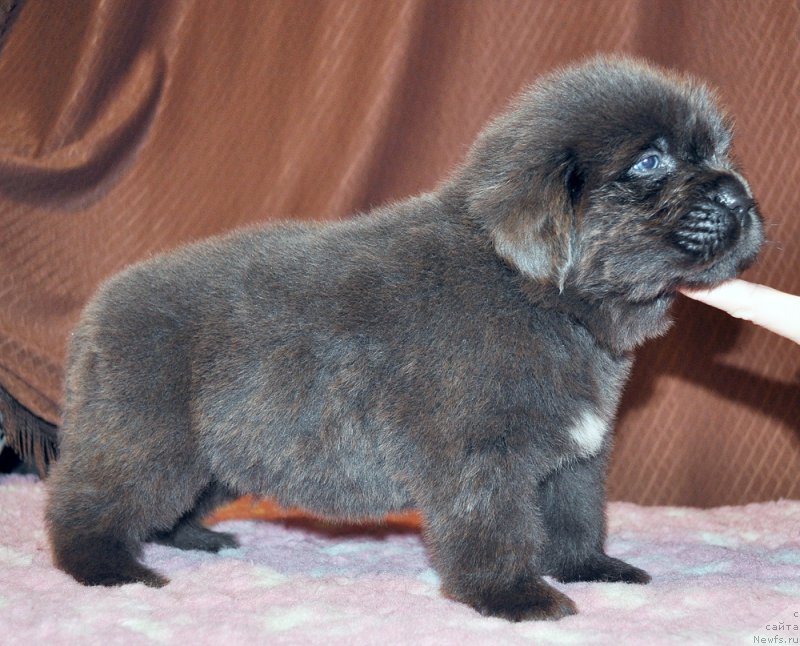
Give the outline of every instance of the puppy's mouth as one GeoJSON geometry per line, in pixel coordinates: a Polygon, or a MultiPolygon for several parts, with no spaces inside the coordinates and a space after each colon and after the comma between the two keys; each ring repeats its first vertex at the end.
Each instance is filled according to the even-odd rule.
{"type": "Polygon", "coordinates": [[[670,241],[685,255],[691,268],[683,278],[680,287],[695,287],[708,286],[733,277],[748,267],[754,262],[763,241],[763,230],[761,217],[747,187],[735,178],[729,177],[716,184],[706,197],[695,202],[680,218],[670,236],[670,241]]]}
{"type": "Polygon", "coordinates": [[[727,203],[718,194],[713,199],[695,204],[693,208],[683,215],[671,236],[673,243],[700,263],[708,263],[725,251],[732,248],[740,239],[743,229],[750,226],[756,216],[754,204],[736,200],[727,203]]]}

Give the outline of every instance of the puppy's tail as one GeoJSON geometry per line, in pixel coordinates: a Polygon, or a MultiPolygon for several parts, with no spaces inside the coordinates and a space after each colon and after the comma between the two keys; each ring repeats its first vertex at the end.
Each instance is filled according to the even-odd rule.
{"type": "Polygon", "coordinates": [[[141,582],[150,587],[161,587],[168,583],[167,579],[139,563],[136,558],[134,543],[109,535],[87,532],[83,530],[64,527],[51,522],[49,528],[54,560],[56,565],[84,585],[94,585],[115,586],[124,584],[141,582]]]}

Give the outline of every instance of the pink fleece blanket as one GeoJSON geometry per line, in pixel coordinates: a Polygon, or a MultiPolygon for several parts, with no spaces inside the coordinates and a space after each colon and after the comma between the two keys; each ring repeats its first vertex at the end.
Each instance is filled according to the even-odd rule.
{"type": "Polygon", "coordinates": [[[42,483],[30,476],[0,476],[0,644],[349,644],[595,644],[721,644],[800,643],[800,502],[787,501],[705,510],[663,507],[648,508],[622,503],[610,504],[608,551],[650,571],[654,581],[646,587],[621,584],[559,584],[577,603],[580,614],[555,622],[514,624],[481,616],[466,606],[443,599],[418,531],[331,532],[303,522],[225,521],[218,528],[237,533],[243,546],[214,555],[148,545],[145,562],[172,578],[162,590],[136,585],[110,589],[82,587],[52,566],[42,520],[44,489],[42,483]]]}

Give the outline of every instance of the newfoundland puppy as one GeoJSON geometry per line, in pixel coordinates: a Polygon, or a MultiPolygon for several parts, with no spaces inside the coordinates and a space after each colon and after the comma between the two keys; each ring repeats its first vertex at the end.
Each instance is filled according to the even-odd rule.
{"type": "Polygon", "coordinates": [[[647,572],[605,554],[605,480],[615,414],[636,346],[668,329],[668,311],[678,288],[709,286],[731,278],[753,261],[762,242],[762,222],[749,187],[728,157],[732,132],[707,89],[697,82],[624,59],[599,59],[555,73],[534,84],[480,135],[465,161],[437,190],[340,223],[283,224],[245,230],[191,245],[130,267],[104,284],[86,309],[71,339],[60,459],[50,475],[47,520],[55,563],[83,584],[117,585],[134,581],[161,587],[168,580],[137,561],[144,540],[209,551],[237,545],[234,537],[205,528],[201,518],[219,503],[248,492],[337,519],[364,519],[414,507],[423,512],[425,537],[445,594],[486,614],[516,620],[557,618],[577,612],[573,601],[543,580],[648,582],[647,572]]]}

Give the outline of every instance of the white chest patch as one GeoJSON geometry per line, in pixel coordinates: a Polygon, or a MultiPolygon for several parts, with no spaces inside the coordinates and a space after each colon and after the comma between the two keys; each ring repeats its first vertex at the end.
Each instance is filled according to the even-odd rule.
{"type": "Polygon", "coordinates": [[[577,446],[580,453],[588,457],[595,454],[600,450],[605,436],[608,431],[608,423],[591,410],[586,410],[578,419],[568,432],[570,437],[577,446]]]}

